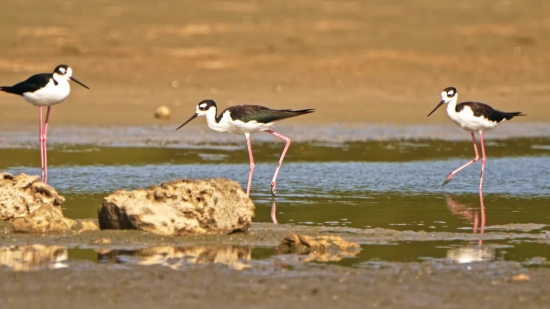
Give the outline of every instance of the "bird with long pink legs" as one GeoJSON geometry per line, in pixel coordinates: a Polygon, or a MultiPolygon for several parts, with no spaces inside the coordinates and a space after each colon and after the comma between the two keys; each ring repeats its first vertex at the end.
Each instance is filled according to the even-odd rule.
{"type": "Polygon", "coordinates": [[[479,132],[482,155],[482,163],[480,177],[479,191],[482,192],[483,180],[486,160],[486,156],[484,146],[483,131],[494,129],[501,121],[509,120],[516,116],[526,116],[520,112],[504,112],[496,110],[487,104],[475,102],[465,102],[457,104],[457,90],[453,87],[447,87],[441,93],[441,102],[427,115],[429,116],[437,110],[442,104],[447,104],[447,114],[449,118],[464,130],[471,132],[471,135],[475,153],[475,158],[450,173],[442,185],[445,185],[460,171],[479,160],[479,155],[474,134],[474,132],[479,132]]]}
{"type": "Polygon", "coordinates": [[[22,96],[27,102],[39,108],[39,138],[41,157],[41,176],[42,182],[47,183],[48,174],[47,173],[47,145],[46,147],[48,125],[51,106],[60,103],[66,99],[70,93],[70,80],[75,82],[88,89],[88,87],[77,80],[72,75],[72,69],[66,65],[58,65],[52,73],[45,73],[33,75],[24,81],[11,86],[0,86],[0,90],[5,92],[22,96]],[[44,123],[43,121],[42,106],[48,106],[44,123]]]}
{"type": "MultiPolygon", "coordinates": [[[[250,164],[249,174],[246,194],[250,195],[251,184],[255,165],[253,157],[250,139],[250,133],[264,131],[277,137],[284,140],[286,144],[283,151],[271,182],[271,194],[274,199],[276,192],[276,180],[285,155],[291,143],[291,139],[270,129],[277,123],[277,121],[314,112],[314,109],[294,110],[286,109],[278,110],[256,105],[238,105],[229,107],[217,116],[217,104],[212,100],[203,100],[197,104],[195,114],[175,130],[177,130],[184,126],[192,120],[199,116],[205,116],[209,128],[217,132],[224,133],[231,133],[244,134],[246,138],[250,164]]],[[[272,205],[271,218],[273,223],[277,223],[275,211],[275,207],[272,205]]]]}

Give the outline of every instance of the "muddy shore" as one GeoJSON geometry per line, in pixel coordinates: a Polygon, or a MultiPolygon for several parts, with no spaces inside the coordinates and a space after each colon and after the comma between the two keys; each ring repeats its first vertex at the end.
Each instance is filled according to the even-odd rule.
{"type": "MultiPolygon", "coordinates": [[[[366,264],[361,267],[345,267],[323,263],[307,262],[303,255],[279,255],[270,260],[256,262],[240,269],[234,266],[242,262],[234,261],[233,265],[209,261],[191,263],[175,270],[169,265],[140,265],[120,262],[103,264],[74,260],[68,262],[67,268],[53,270],[49,269],[27,272],[13,272],[6,268],[0,269],[0,298],[6,308],[54,308],[74,306],[81,308],[125,308],[185,305],[197,308],[211,308],[219,305],[228,308],[279,308],[285,306],[305,306],[314,302],[318,308],[455,308],[464,307],[489,308],[546,308],[550,300],[550,269],[544,267],[526,268],[518,262],[499,261],[459,264],[446,261],[428,261],[420,263],[394,263],[386,262],[366,264]]],[[[248,246],[260,246],[276,250],[278,242],[290,232],[314,235],[332,235],[363,244],[403,240],[420,241],[459,239],[480,240],[480,235],[456,233],[401,232],[382,229],[365,230],[334,227],[310,227],[256,223],[249,232],[224,236],[164,237],[147,233],[128,231],[92,231],[74,235],[41,236],[9,233],[6,223],[1,224],[0,247],[38,243],[45,245],[91,248],[104,255],[114,249],[144,248],[152,246],[173,246],[198,245],[222,248],[229,245],[248,246]]],[[[550,243],[550,236],[537,225],[512,225],[499,227],[482,235],[483,239],[530,238],[542,243],[550,243]]]]}

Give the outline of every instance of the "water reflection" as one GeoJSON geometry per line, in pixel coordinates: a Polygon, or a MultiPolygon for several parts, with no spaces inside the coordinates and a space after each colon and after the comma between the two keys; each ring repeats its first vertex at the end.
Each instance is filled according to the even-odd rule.
{"type": "MultiPolygon", "coordinates": [[[[447,258],[455,262],[462,263],[467,263],[485,261],[495,261],[496,252],[495,248],[483,246],[483,240],[480,238],[477,242],[468,244],[467,246],[452,248],[447,251],[447,258]]],[[[475,209],[472,209],[471,205],[462,204],[456,201],[451,197],[447,195],[447,207],[453,215],[459,217],[473,225],[472,231],[475,235],[479,231],[480,236],[484,232],[486,221],[485,208],[482,191],[479,193],[480,201],[479,210],[475,209]]]]}
{"type": "Polygon", "coordinates": [[[495,261],[496,259],[496,252],[495,248],[479,245],[470,245],[466,246],[449,249],[447,252],[447,259],[459,263],[465,263],[495,261]]]}
{"type": "Polygon", "coordinates": [[[473,224],[473,233],[477,233],[479,231],[480,234],[483,234],[486,222],[485,207],[482,193],[480,196],[480,203],[479,210],[471,208],[471,205],[462,204],[453,199],[451,196],[447,196],[446,200],[448,208],[452,214],[472,224],[473,224]]]}
{"type": "Polygon", "coordinates": [[[271,211],[270,216],[274,224],[278,224],[278,221],[276,217],[276,203],[275,196],[276,195],[272,194],[271,201],[271,211]]]}
{"type": "Polygon", "coordinates": [[[68,266],[68,251],[66,247],[56,246],[34,245],[16,245],[10,246],[0,247],[0,265],[8,268],[14,271],[33,271],[43,269],[53,269],[64,268],[68,266]]]}
{"type": "Polygon", "coordinates": [[[235,246],[231,245],[221,246],[216,246],[212,245],[208,246],[195,245],[182,247],[162,246],[153,247],[135,250],[98,250],[98,263],[105,263],[112,262],[145,265],[161,265],[175,269],[181,269],[190,264],[202,264],[217,263],[224,264],[236,270],[242,270],[251,266],[243,261],[251,260],[252,249],[247,246],[235,246]]]}

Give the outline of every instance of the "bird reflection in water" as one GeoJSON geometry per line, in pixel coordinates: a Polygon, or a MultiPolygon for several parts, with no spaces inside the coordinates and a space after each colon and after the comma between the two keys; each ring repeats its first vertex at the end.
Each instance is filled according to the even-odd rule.
{"type": "MultiPolygon", "coordinates": [[[[461,218],[470,223],[473,224],[473,232],[474,234],[478,232],[478,230],[480,234],[483,234],[485,227],[486,221],[485,208],[484,203],[483,196],[484,195],[480,194],[480,206],[479,211],[472,209],[469,205],[461,204],[454,200],[451,196],[447,196],[447,206],[451,213],[456,216],[461,218]]],[[[480,238],[480,245],[482,244],[482,240],[480,238]]]]}
{"type": "MultiPolygon", "coordinates": [[[[447,258],[458,263],[466,263],[484,261],[494,261],[496,253],[494,248],[485,246],[483,246],[483,240],[481,237],[476,243],[450,249],[447,253],[447,258]]],[[[486,221],[485,209],[483,196],[480,192],[480,206],[479,210],[473,209],[468,205],[459,203],[449,196],[447,196],[447,206],[453,215],[461,218],[473,225],[472,231],[475,235],[478,231],[481,236],[484,232],[486,221]]]]}
{"type": "Polygon", "coordinates": [[[272,195],[271,202],[271,214],[270,214],[272,221],[274,224],[278,224],[278,221],[276,217],[276,206],[275,195],[272,195]]]}

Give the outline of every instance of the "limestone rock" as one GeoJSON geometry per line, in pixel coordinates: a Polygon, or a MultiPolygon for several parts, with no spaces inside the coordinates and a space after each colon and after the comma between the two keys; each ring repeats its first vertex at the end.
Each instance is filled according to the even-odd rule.
{"type": "Polygon", "coordinates": [[[15,176],[8,173],[0,173],[0,219],[7,220],[17,217],[23,217],[32,213],[43,205],[50,205],[57,212],[61,215],[62,213],[60,205],[66,200],[58,194],[55,189],[40,181],[38,176],[30,176],[23,173],[15,176]]]}
{"type": "Polygon", "coordinates": [[[69,231],[76,227],[77,223],[73,220],[66,218],[57,210],[55,206],[49,205],[44,205],[36,210],[28,216],[15,218],[11,220],[12,228],[13,232],[45,233],[48,232],[57,233],[61,233],[69,231]]]}
{"type": "Polygon", "coordinates": [[[159,186],[152,186],[146,189],[140,189],[132,191],[117,191],[105,198],[98,211],[100,229],[132,229],[141,230],[163,235],[212,234],[228,234],[248,229],[254,216],[254,204],[236,181],[218,178],[217,179],[191,180],[184,179],[163,183],[159,186]]]}

